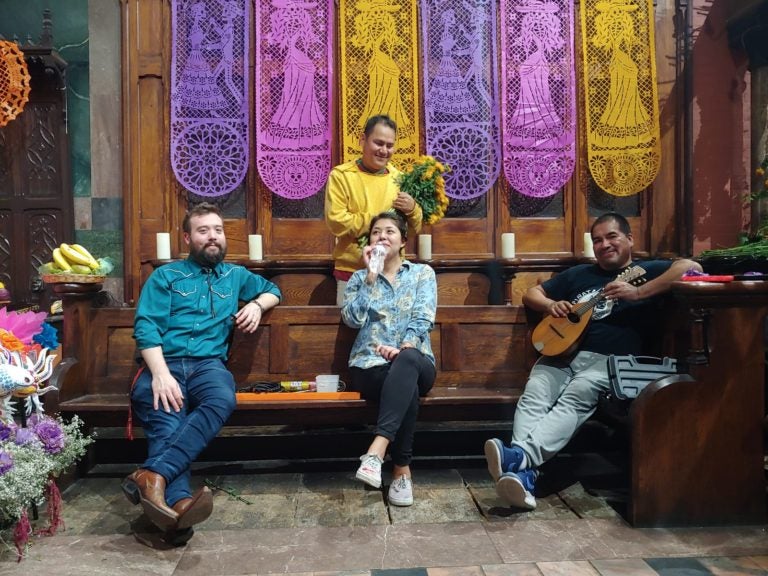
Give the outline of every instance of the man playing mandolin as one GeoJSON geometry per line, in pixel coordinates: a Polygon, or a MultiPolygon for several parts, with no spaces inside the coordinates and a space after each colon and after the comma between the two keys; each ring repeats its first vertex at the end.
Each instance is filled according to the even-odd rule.
{"type": "Polygon", "coordinates": [[[594,220],[591,233],[597,263],[575,266],[528,290],[522,299],[526,306],[546,316],[534,332],[533,344],[542,355],[532,369],[523,394],[516,407],[511,445],[506,445],[496,437],[485,442],[485,453],[489,472],[496,483],[497,494],[509,506],[527,509],[535,509],[534,488],[539,466],[552,457],[567,444],[578,429],[595,411],[600,393],[609,389],[608,355],[642,354],[642,344],[654,327],[656,297],[668,290],[672,282],[681,278],[689,269],[702,270],[699,264],[687,259],[632,262],[633,237],[627,219],[616,213],[607,213],[594,220]]]}

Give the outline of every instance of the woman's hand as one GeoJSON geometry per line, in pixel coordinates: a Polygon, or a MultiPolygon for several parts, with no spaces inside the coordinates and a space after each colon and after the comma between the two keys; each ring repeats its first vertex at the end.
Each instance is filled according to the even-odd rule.
{"type": "Polygon", "coordinates": [[[367,274],[365,280],[366,284],[370,285],[374,284],[378,275],[378,270],[371,270],[371,267],[369,265],[372,251],[375,246],[368,245],[363,248],[362,253],[363,261],[367,270],[367,274]]]}
{"type": "Polygon", "coordinates": [[[363,262],[367,268],[370,261],[371,253],[373,249],[373,245],[367,245],[363,247],[362,252],[363,262]]]}
{"type": "Polygon", "coordinates": [[[391,346],[385,345],[378,345],[375,350],[376,353],[383,357],[386,361],[392,362],[401,351],[399,348],[391,346]]]}

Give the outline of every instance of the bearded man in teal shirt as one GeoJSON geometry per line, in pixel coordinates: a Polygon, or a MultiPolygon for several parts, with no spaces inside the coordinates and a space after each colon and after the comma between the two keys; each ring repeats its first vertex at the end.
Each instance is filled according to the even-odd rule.
{"type": "Polygon", "coordinates": [[[256,330],[264,313],[279,303],[281,295],[276,285],[238,265],[223,262],[227,247],[220,210],[212,204],[202,203],[188,211],[183,223],[184,239],[189,248],[189,259],[161,266],[149,278],[142,289],[135,316],[134,336],[144,364],[131,391],[132,409],[142,423],[148,444],[148,459],[122,482],[123,491],[134,504],[140,503],[151,522],[166,532],[166,539],[176,544],[186,543],[192,534],[192,526],[208,518],[213,508],[212,494],[206,486],[192,494],[190,487],[190,465],[217,434],[236,406],[234,378],[223,363],[227,359],[229,335],[235,327],[249,334],[256,330]],[[238,310],[240,300],[249,302],[238,310]]]}

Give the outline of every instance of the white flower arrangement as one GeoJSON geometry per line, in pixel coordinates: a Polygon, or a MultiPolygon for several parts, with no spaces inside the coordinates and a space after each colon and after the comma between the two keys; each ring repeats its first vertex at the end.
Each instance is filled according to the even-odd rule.
{"type": "Polygon", "coordinates": [[[2,528],[11,528],[13,542],[21,559],[32,530],[28,518],[28,509],[47,500],[49,526],[35,533],[53,535],[62,523],[60,515],[62,501],[54,479],[83,456],[93,439],[81,432],[82,422],[76,415],[67,423],[59,417],[45,416],[39,396],[53,389],[47,381],[53,370],[54,351],[58,346],[57,331],[44,321],[48,315],[31,311],[9,312],[3,306],[0,310],[0,542],[7,542],[2,528]],[[23,427],[15,421],[11,402],[16,399],[23,402],[23,427]]]}
{"type": "Polygon", "coordinates": [[[58,476],[85,454],[87,446],[94,440],[81,432],[82,421],[75,415],[68,423],[58,418],[45,417],[39,418],[32,416],[29,423],[29,427],[25,428],[0,422],[0,522],[18,520],[31,504],[41,504],[44,499],[44,491],[49,479],[58,476]]]}

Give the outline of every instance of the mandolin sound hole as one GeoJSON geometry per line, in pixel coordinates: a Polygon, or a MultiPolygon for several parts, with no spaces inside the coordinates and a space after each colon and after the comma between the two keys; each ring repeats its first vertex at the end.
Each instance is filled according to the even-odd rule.
{"type": "Polygon", "coordinates": [[[580,321],[581,317],[577,314],[575,312],[572,312],[568,313],[567,318],[570,322],[574,324],[578,324],[580,321]]]}

